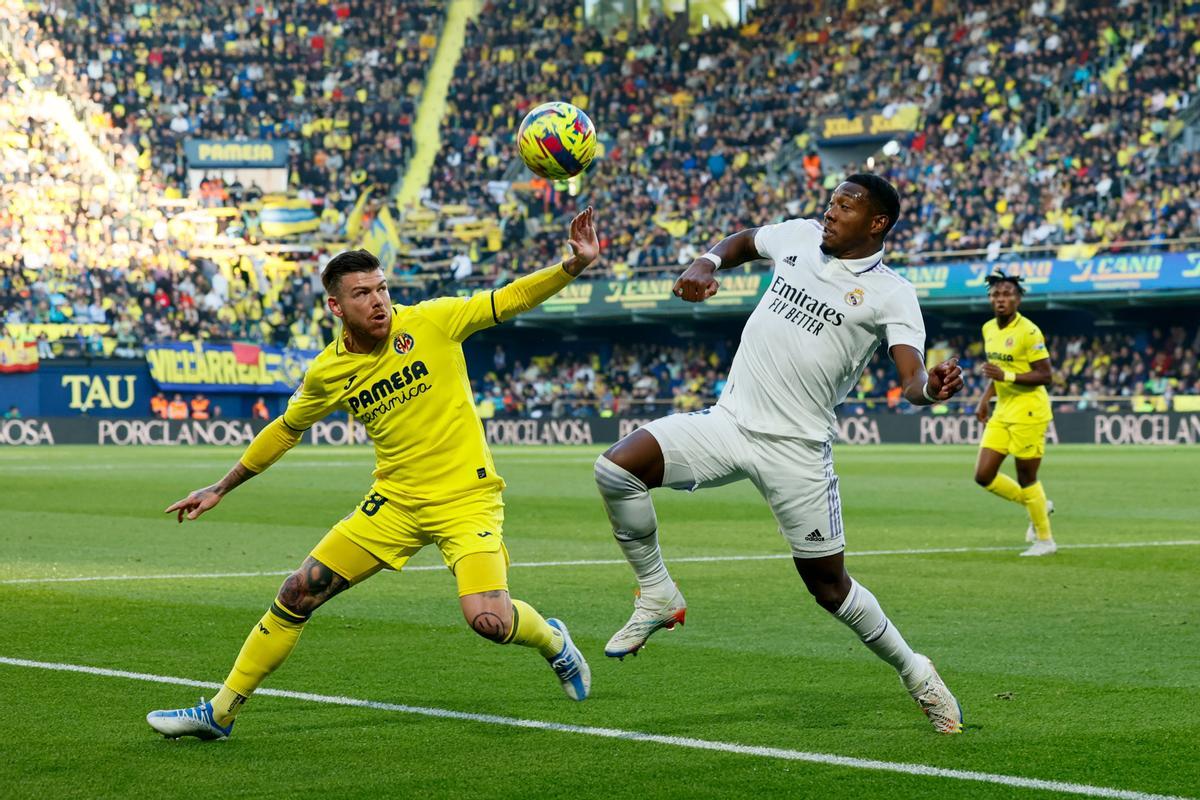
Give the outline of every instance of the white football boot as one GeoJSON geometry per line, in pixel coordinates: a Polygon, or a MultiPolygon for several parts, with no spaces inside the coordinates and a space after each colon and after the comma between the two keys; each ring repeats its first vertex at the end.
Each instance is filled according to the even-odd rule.
{"type": "Polygon", "coordinates": [[[936,731],[945,734],[955,734],[962,733],[963,717],[961,706],[941,678],[931,661],[925,655],[915,654],[927,662],[930,670],[930,675],[916,690],[911,690],[910,694],[930,721],[936,731]]]}
{"type": "Polygon", "coordinates": [[[560,619],[549,618],[546,623],[559,631],[564,639],[562,650],[555,656],[547,659],[560,682],[564,691],[569,698],[578,702],[585,700],[590,693],[591,673],[588,663],[571,638],[566,626],[560,619]]]}
{"type": "Polygon", "coordinates": [[[151,711],[146,718],[147,723],[156,731],[169,739],[177,739],[184,736],[193,736],[203,740],[218,740],[226,738],[230,735],[233,725],[233,720],[226,726],[222,727],[215,722],[211,703],[202,698],[197,706],[180,709],[151,711]]]}
{"type": "Polygon", "coordinates": [[[1035,540],[1031,546],[1019,555],[1023,557],[1033,557],[1051,555],[1057,552],[1057,547],[1053,538],[1043,540],[1035,540]]]}
{"type": "Polygon", "coordinates": [[[684,624],[686,613],[686,603],[678,587],[674,587],[673,596],[664,604],[656,603],[646,600],[639,594],[635,602],[635,610],[627,623],[612,636],[605,647],[605,655],[621,659],[628,655],[635,654],[643,647],[650,636],[657,631],[664,628],[669,630],[684,624]]]}

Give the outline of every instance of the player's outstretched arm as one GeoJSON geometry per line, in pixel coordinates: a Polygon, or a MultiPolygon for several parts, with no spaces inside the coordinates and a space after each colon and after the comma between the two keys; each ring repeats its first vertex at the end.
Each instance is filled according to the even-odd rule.
{"type": "Polygon", "coordinates": [[[186,518],[192,521],[217,505],[223,496],[252,477],[264,471],[299,441],[301,433],[289,427],[280,416],[263,428],[255,437],[239,460],[221,480],[209,486],[196,490],[167,508],[164,513],[177,512],[177,521],[181,523],[186,518]]]}
{"type": "Polygon", "coordinates": [[[926,373],[922,356],[916,348],[910,345],[896,345],[889,350],[898,371],[905,398],[914,405],[930,405],[947,400],[963,389],[962,371],[958,364],[958,358],[952,358],[939,364],[926,373]]]}
{"type": "Polygon", "coordinates": [[[717,293],[719,285],[714,276],[718,269],[730,269],[750,261],[762,258],[755,245],[755,238],[758,228],[750,228],[738,232],[721,240],[707,253],[694,260],[684,273],[678,278],[673,287],[673,294],[688,302],[702,302],[717,293]]]}
{"type": "Polygon", "coordinates": [[[181,523],[186,519],[193,520],[217,505],[223,496],[237,486],[257,474],[249,470],[239,460],[221,481],[191,492],[187,497],[177,501],[165,509],[165,513],[177,512],[177,522],[181,523]]]}
{"type": "MultiPolygon", "coordinates": [[[[572,219],[568,240],[572,255],[558,264],[521,277],[490,293],[492,322],[498,323],[512,318],[537,306],[560,291],[596,260],[600,251],[598,236],[594,224],[592,208],[590,206],[572,219]]],[[[463,325],[469,328],[468,332],[478,329],[478,325],[463,325]]]]}

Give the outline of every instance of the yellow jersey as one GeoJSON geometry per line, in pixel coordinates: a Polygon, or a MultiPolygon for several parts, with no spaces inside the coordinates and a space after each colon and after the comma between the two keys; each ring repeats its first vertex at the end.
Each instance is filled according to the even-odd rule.
{"type": "Polygon", "coordinates": [[[241,461],[251,472],[260,473],[298,442],[303,431],[335,410],[342,409],[363,425],[374,444],[376,460],[374,474],[379,491],[400,501],[445,503],[478,491],[503,489],[504,482],[497,472],[475,407],[461,344],[471,334],[497,324],[539,304],[571,281],[571,277],[559,264],[518,279],[501,288],[467,297],[443,297],[409,306],[393,305],[390,332],[369,354],[349,353],[340,337],[316,356],[283,414],[260,432],[243,455],[241,461]]]}
{"type": "MultiPolygon", "coordinates": [[[[1017,313],[1007,326],[1000,328],[995,318],[982,325],[982,330],[987,360],[1001,369],[1019,374],[1030,371],[1031,364],[1049,357],[1042,332],[1034,323],[1017,313]]],[[[1044,386],[1029,386],[997,380],[993,382],[998,399],[994,417],[999,423],[1048,423],[1052,418],[1049,396],[1044,386]]]]}

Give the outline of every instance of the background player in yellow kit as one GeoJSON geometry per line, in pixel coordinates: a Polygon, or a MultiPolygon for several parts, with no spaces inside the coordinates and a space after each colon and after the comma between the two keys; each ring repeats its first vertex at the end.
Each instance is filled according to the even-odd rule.
{"type": "Polygon", "coordinates": [[[328,599],[385,568],[398,570],[425,545],[435,543],[456,579],[463,615],[477,633],[495,642],[535,648],[549,662],[568,697],[582,702],[590,690],[590,669],[561,621],[544,618],[528,604],[509,597],[507,579],[508,556],[502,539],[504,483],[495,468],[473,400],[461,344],[470,335],[533,308],[562,289],[598,256],[599,244],[590,207],[573,219],[568,240],[573,254],[563,262],[469,298],[445,297],[409,306],[391,304],[385,277],[376,258],[364,250],[345,252],[332,259],[322,274],[331,312],[343,321],[343,334],[316,357],[284,413],[262,430],[222,481],[196,491],[165,509],[192,520],[214,507],[226,493],[267,468],[299,441],[304,430],[336,409],[343,409],[364,425],[375,445],[376,465],[372,489],[350,515],[333,526],[294,573],[286,579],[269,610],[252,629],[219,693],[209,702],[182,709],[150,712],[146,721],[164,736],[228,737],[236,715],[250,694],[288,657],[310,615],[328,599]]]}
{"type": "Polygon", "coordinates": [[[1026,507],[1031,521],[1026,536],[1031,545],[1021,556],[1039,556],[1052,554],[1056,551],[1049,520],[1053,508],[1037,476],[1044,452],[1045,433],[1053,416],[1046,387],[1052,380],[1051,363],[1043,335],[1037,326],[1018,312],[1024,290],[1020,278],[999,272],[987,277],[989,298],[995,317],[982,326],[987,361],[982,371],[991,381],[981,397],[976,412],[977,419],[987,423],[982,439],[975,472],[975,481],[994,494],[1026,507]],[[1000,465],[1010,452],[1016,462],[1017,482],[999,472],[1000,465]],[[995,412],[989,420],[990,402],[994,395],[998,400],[995,412]]]}

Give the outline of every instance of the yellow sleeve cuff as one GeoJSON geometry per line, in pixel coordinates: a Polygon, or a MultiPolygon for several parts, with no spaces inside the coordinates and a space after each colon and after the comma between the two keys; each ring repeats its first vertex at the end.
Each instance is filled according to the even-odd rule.
{"type": "Polygon", "coordinates": [[[271,422],[258,433],[242,455],[240,461],[245,468],[257,474],[263,472],[273,464],[285,453],[298,443],[303,434],[285,426],[282,415],[271,422]]]}
{"type": "Polygon", "coordinates": [[[493,292],[494,315],[497,322],[506,321],[537,306],[560,291],[574,279],[560,263],[518,278],[493,292]]]}
{"type": "Polygon", "coordinates": [[[1015,380],[1015,372],[1009,370],[1005,370],[1003,376],[1003,382],[1013,383],[1015,380]]]}

